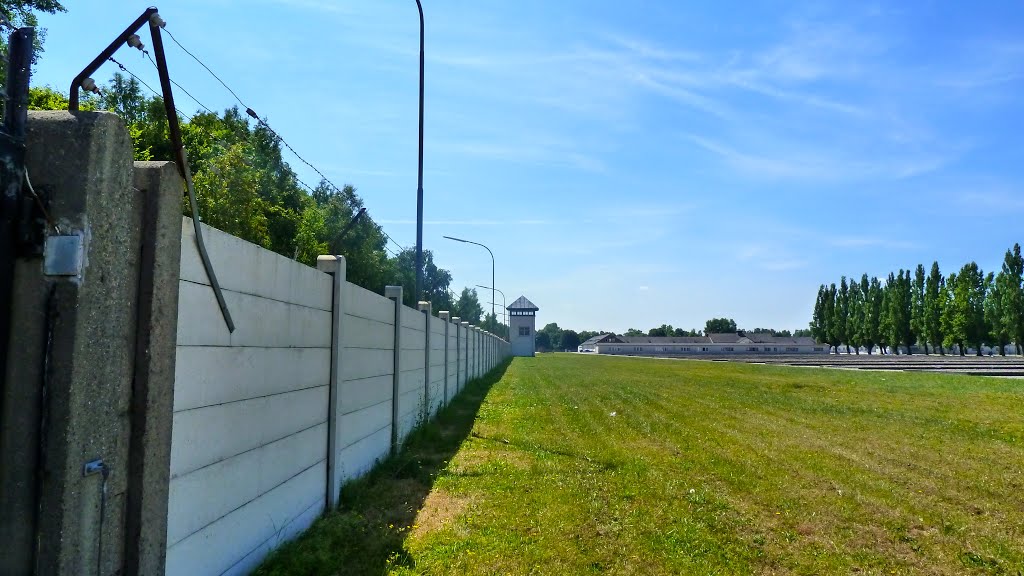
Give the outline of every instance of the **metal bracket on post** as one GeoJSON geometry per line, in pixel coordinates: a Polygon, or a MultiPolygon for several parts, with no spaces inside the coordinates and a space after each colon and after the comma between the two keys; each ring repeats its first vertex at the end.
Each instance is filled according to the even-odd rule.
{"type": "Polygon", "coordinates": [[[229,332],[234,332],[235,326],[205,246],[201,226],[201,220],[196,199],[190,170],[183,143],[160,31],[165,23],[160,17],[156,7],[149,7],[85,68],[71,82],[68,111],[79,111],[79,89],[89,82],[94,84],[89,77],[119,49],[124,45],[131,45],[131,39],[147,22],[150,26],[155,61],[161,86],[162,97],[168,122],[169,134],[178,169],[185,185],[191,209],[197,249],[224,320],[229,332]]]}

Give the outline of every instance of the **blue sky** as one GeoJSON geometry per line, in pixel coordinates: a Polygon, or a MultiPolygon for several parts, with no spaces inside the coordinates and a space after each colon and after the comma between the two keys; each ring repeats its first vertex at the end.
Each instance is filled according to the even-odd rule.
{"type": "MultiPolygon", "coordinates": [[[[805,328],[819,283],[865,272],[878,275],[938,259],[945,272],[973,259],[987,271],[998,267],[1005,249],[1024,238],[1024,7],[1015,1],[973,3],[912,1],[887,3],[519,1],[515,2],[426,0],[427,58],[424,244],[454,276],[455,287],[490,283],[490,260],[484,249],[443,240],[442,235],[460,236],[490,245],[497,257],[497,285],[511,300],[524,293],[541,308],[538,321],[579,329],[649,328],[663,323],[700,329],[710,316],[734,317],[742,327],[805,328]]],[[[161,10],[170,31],[202,58],[297,149],[338,183],[355,184],[374,218],[402,245],[415,244],[418,22],[413,0],[254,0],[247,2],[178,0],[161,10]]],[[[69,12],[42,19],[50,34],[34,82],[65,88],[72,77],[147,5],[133,2],[68,1],[69,12]]],[[[212,109],[231,106],[233,98],[172,44],[168,53],[173,77],[212,109]]],[[[124,50],[120,60],[156,85],[155,71],[138,54],[124,50]]],[[[292,165],[307,182],[317,178],[296,160],[292,165]]],[[[179,92],[179,107],[189,112],[197,107],[179,92]]],[[[116,69],[110,64],[96,76],[105,82],[116,69]]]]}

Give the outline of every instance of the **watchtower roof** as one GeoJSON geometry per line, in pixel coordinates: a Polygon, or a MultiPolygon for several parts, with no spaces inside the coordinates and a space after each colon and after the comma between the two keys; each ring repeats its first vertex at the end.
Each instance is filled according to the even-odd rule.
{"type": "Polygon", "coordinates": [[[537,311],[540,309],[524,296],[521,296],[506,308],[509,311],[537,311]]]}

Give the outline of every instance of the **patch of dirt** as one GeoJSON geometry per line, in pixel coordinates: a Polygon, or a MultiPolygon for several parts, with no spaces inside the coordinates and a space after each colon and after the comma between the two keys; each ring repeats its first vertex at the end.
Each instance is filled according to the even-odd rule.
{"type": "Polygon", "coordinates": [[[413,525],[412,536],[418,538],[441,528],[447,523],[461,515],[472,502],[473,498],[463,495],[455,495],[441,489],[435,489],[427,497],[422,507],[419,511],[413,525]]]}

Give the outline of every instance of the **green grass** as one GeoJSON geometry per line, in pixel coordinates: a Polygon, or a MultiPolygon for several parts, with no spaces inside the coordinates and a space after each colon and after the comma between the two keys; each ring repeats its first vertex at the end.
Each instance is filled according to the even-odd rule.
{"type": "Polygon", "coordinates": [[[308,533],[273,556],[258,574],[851,574],[1024,574],[1024,381],[917,373],[871,372],[567,355],[515,359],[500,378],[474,384],[439,419],[420,430],[401,454],[343,491],[344,507],[319,521],[308,533]]]}

